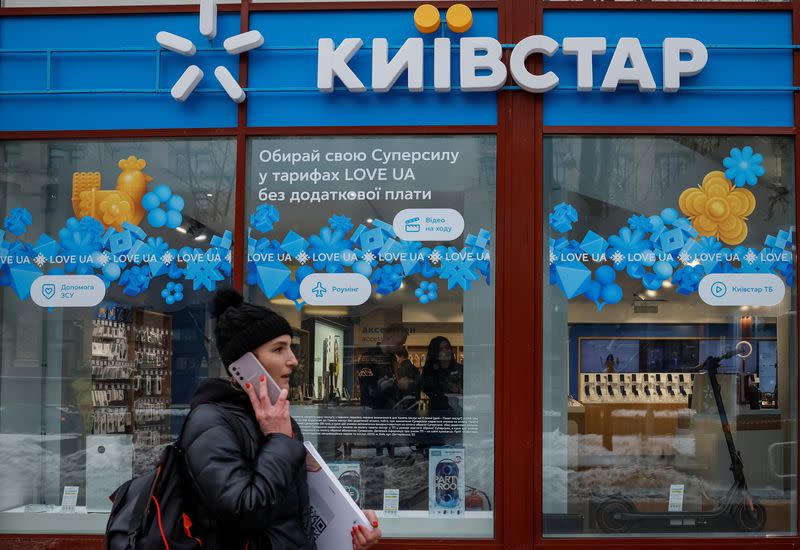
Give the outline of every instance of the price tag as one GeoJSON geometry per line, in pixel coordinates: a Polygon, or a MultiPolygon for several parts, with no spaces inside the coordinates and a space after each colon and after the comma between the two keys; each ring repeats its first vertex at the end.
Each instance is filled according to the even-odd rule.
{"type": "Polygon", "coordinates": [[[384,489],[383,506],[383,511],[385,515],[397,515],[399,508],[399,489],[384,489]]]}
{"type": "Polygon", "coordinates": [[[75,513],[79,491],[79,486],[64,486],[62,498],[61,509],[61,513],[75,513]]]}
{"type": "Polygon", "coordinates": [[[683,484],[673,484],[670,488],[669,506],[668,511],[671,512],[681,512],[683,505],[684,493],[685,489],[683,484]]]}

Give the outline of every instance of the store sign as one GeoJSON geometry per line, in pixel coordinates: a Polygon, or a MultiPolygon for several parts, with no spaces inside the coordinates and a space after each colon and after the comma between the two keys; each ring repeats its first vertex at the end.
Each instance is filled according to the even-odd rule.
{"type": "MultiPolygon", "coordinates": [[[[482,92],[498,90],[505,86],[509,71],[515,83],[528,92],[543,93],[559,86],[559,76],[551,71],[535,75],[526,66],[526,61],[533,53],[552,57],[561,49],[563,54],[577,57],[578,91],[585,92],[594,88],[593,56],[606,54],[607,42],[604,37],[566,37],[561,44],[548,36],[534,35],[524,39],[513,47],[508,68],[502,59],[503,45],[492,37],[464,37],[459,40],[460,87],[462,91],[482,92]]],[[[389,92],[403,73],[407,73],[408,92],[424,92],[424,43],[422,38],[408,38],[390,60],[388,40],[376,37],[372,42],[372,62],[371,89],[376,92],[389,92]]],[[[615,92],[620,84],[636,84],[640,92],[654,92],[658,88],[640,42],[637,38],[624,37],[619,39],[600,86],[601,91],[615,92]]],[[[367,90],[365,83],[348,64],[365,43],[359,38],[348,38],[336,45],[332,38],[320,38],[318,45],[318,63],[317,86],[321,92],[333,92],[336,76],[350,92],[363,92],[367,90]]],[[[663,42],[663,92],[678,92],[682,78],[698,74],[707,65],[708,53],[704,44],[694,38],[666,38],[663,42]]],[[[435,92],[449,92],[451,88],[451,58],[452,46],[450,38],[435,38],[433,50],[433,66],[434,88],[435,92]]]]}

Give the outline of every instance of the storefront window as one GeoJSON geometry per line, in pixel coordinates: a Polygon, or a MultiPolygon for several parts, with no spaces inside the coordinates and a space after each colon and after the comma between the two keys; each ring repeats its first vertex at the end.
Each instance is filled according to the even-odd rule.
{"type": "Polygon", "coordinates": [[[293,382],[293,413],[308,440],[315,444],[362,507],[377,510],[387,536],[486,538],[493,536],[494,474],[494,293],[492,284],[495,217],[495,142],[493,137],[425,137],[262,138],[249,141],[247,208],[247,282],[250,299],[269,305],[288,317],[296,332],[295,343],[300,364],[293,382]]]}
{"type": "Polygon", "coordinates": [[[795,268],[795,164],[793,139],[785,137],[569,137],[545,139],[545,259],[543,379],[543,503],[545,536],[757,536],[796,533],[796,470],[797,342],[795,268]]]}
{"type": "Polygon", "coordinates": [[[232,139],[152,140],[148,141],[38,141],[0,142],[0,205],[3,215],[0,245],[0,482],[0,532],[103,532],[106,516],[98,513],[110,510],[109,494],[122,482],[151,469],[161,449],[178,432],[199,379],[220,374],[220,365],[211,337],[209,297],[217,285],[230,284],[234,195],[235,145],[232,139]]]}

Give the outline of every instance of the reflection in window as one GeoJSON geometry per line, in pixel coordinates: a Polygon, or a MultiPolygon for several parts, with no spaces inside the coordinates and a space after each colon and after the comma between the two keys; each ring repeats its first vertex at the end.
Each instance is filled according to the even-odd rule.
{"type": "Polygon", "coordinates": [[[178,430],[199,379],[221,374],[205,306],[215,286],[230,284],[231,262],[226,258],[233,227],[235,143],[228,139],[157,140],[143,141],[29,141],[0,143],[0,204],[4,204],[0,249],[0,480],[0,532],[64,532],[56,517],[64,486],[78,486],[78,513],[71,522],[82,531],[94,529],[99,517],[89,515],[110,510],[109,493],[133,475],[151,470],[163,447],[178,430]],[[96,285],[103,299],[87,304],[74,302],[81,293],[80,285],[96,285]],[[178,151],[208,160],[200,173],[187,163],[174,163],[178,151]],[[42,275],[53,276],[51,288],[34,283],[42,275]],[[48,300],[63,300],[63,304],[50,306],[48,300]],[[68,277],[88,277],[79,284],[68,277]]]}
{"type": "Polygon", "coordinates": [[[544,366],[543,503],[546,536],[650,536],[796,533],[795,495],[796,339],[794,268],[793,141],[782,137],[679,137],[561,137],[545,140],[545,151],[553,153],[544,177],[548,258],[544,296],[544,366]],[[577,167],[571,171],[556,168],[570,154],[577,167]],[[563,181],[550,181],[551,175],[562,174],[563,181]]]}
{"type": "Polygon", "coordinates": [[[495,221],[495,143],[492,137],[407,137],[254,139],[249,143],[247,213],[249,299],[269,304],[288,318],[295,329],[295,349],[301,364],[293,376],[293,413],[308,439],[339,469],[362,506],[380,511],[382,528],[388,536],[486,538],[493,534],[493,457],[494,305],[492,257],[495,221]],[[343,288],[366,289],[361,300],[329,299],[343,288]]]}

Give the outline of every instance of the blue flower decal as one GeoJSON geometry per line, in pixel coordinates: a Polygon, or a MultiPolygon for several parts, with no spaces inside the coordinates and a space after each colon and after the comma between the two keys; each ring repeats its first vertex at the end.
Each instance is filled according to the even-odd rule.
{"type": "Polygon", "coordinates": [[[762,165],[763,157],[760,153],[754,153],[752,147],[746,145],[742,150],[735,148],[731,149],[730,156],[723,159],[723,164],[727,169],[725,173],[725,177],[733,182],[736,187],[752,186],[756,185],[759,177],[765,174],[765,170],[762,165]]]}
{"type": "Polygon", "coordinates": [[[156,228],[166,226],[171,229],[175,229],[183,223],[182,212],[185,205],[185,201],[180,195],[174,194],[170,186],[165,184],[157,185],[152,191],[145,194],[142,199],[142,206],[147,212],[147,220],[151,226],[156,228]]]}
{"type": "Polygon", "coordinates": [[[438,286],[436,283],[425,281],[421,281],[419,288],[415,291],[415,295],[422,305],[438,300],[438,286]]]}
{"type": "Polygon", "coordinates": [[[161,295],[162,297],[168,305],[172,305],[183,300],[183,285],[180,283],[168,282],[165,288],[162,290],[161,295]]]}

